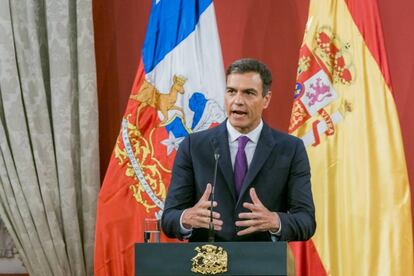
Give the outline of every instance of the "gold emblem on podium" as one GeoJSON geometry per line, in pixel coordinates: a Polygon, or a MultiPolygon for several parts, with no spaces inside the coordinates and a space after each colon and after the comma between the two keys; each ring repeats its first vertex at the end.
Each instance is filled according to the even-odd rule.
{"type": "Polygon", "coordinates": [[[198,252],[196,256],[192,258],[192,267],[191,271],[197,273],[215,275],[213,274],[223,273],[227,271],[227,266],[228,258],[227,253],[222,247],[218,247],[210,244],[206,244],[208,245],[199,246],[194,249],[198,252]]]}

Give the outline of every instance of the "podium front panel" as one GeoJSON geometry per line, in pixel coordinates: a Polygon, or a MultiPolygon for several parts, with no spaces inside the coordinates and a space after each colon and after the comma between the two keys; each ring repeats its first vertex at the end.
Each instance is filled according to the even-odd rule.
{"type": "MultiPolygon", "coordinates": [[[[287,242],[218,242],[212,244],[226,250],[228,257],[228,268],[227,272],[215,275],[287,275],[287,242]]],[[[137,243],[135,246],[135,276],[182,275],[201,275],[203,274],[191,272],[192,264],[192,258],[198,255],[194,248],[210,243],[137,243]]]]}

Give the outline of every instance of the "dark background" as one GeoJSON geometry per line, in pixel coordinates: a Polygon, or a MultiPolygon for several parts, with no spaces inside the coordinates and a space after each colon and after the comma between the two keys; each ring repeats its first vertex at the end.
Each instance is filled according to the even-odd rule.
{"type": "MultiPolygon", "coordinates": [[[[232,61],[241,57],[255,57],[265,62],[270,68],[274,76],[273,94],[270,108],[265,113],[265,119],[271,126],[287,131],[291,110],[298,55],[307,18],[309,0],[215,0],[215,6],[225,68],[232,61]]],[[[121,122],[139,62],[152,0],[100,0],[93,2],[98,91],[100,114],[100,145],[101,175],[103,179],[116,138],[119,132],[121,122]]],[[[414,0],[379,0],[380,16],[381,16],[394,96],[399,116],[404,143],[412,194],[414,185],[414,96],[411,92],[414,85],[414,33],[412,29],[414,25],[414,0]]]]}

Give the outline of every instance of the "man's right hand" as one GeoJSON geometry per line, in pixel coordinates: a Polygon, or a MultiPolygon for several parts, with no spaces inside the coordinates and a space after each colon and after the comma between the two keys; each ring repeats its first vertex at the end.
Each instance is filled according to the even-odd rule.
{"type": "MultiPolygon", "coordinates": [[[[205,191],[199,201],[191,208],[185,210],[182,219],[182,223],[184,227],[188,229],[195,228],[204,228],[209,229],[210,217],[210,212],[209,208],[211,207],[211,201],[208,200],[212,191],[212,184],[208,183],[205,191]]],[[[220,218],[220,214],[213,211],[213,219],[214,229],[220,231],[224,222],[220,218]]],[[[215,200],[213,203],[213,207],[217,207],[217,203],[215,200]]]]}

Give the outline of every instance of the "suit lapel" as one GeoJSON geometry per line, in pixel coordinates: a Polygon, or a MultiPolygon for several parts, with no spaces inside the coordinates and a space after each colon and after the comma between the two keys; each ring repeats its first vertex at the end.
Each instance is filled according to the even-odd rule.
{"type": "Polygon", "coordinates": [[[257,144],[253,158],[248,170],[241,189],[240,193],[239,198],[236,205],[240,204],[240,200],[243,196],[248,190],[257,174],[262,168],[266,161],[269,157],[276,143],[272,135],[271,129],[264,123],[262,131],[257,144]]]}
{"type": "Polygon", "coordinates": [[[211,138],[211,142],[214,150],[219,152],[220,156],[218,165],[226,181],[227,186],[235,203],[236,200],[236,194],[234,184],[233,169],[232,169],[230,153],[228,139],[228,135],[226,125],[226,121],[225,121],[217,127],[217,136],[211,138]]]}

